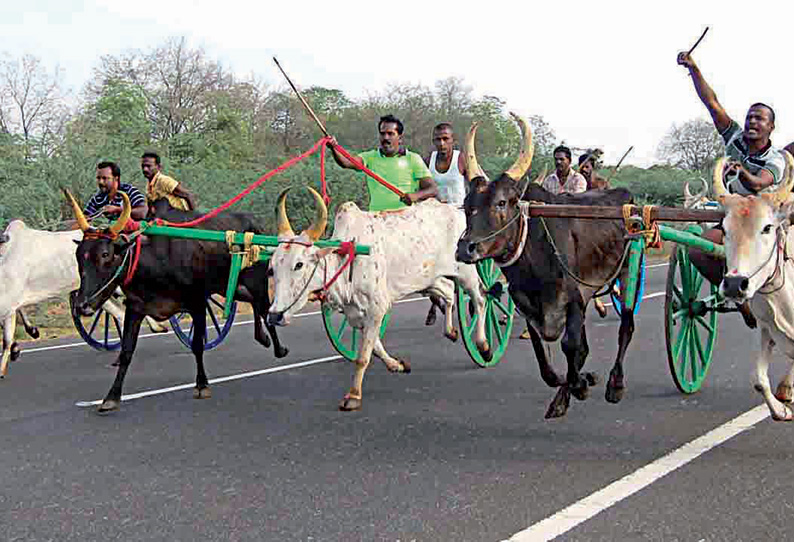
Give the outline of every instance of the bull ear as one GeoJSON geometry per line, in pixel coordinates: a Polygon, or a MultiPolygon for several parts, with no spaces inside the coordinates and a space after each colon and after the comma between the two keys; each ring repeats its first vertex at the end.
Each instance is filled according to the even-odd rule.
{"type": "Polygon", "coordinates": [[[471,182],[471,191],[477,193],[481,193],[485,192],[486,188],[487,188],[488,182],[487,178],[482,176],[476,176],[471,182]]]}

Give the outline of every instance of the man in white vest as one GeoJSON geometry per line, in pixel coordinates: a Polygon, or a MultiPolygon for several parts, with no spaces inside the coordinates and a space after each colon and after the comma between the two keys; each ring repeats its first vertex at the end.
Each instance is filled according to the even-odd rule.
{"type": "MultiPolygon", "coordinates": [[[[441,122],[433,128],[433,142],[435,149],[426,161],[438,189],[437,198],[441,202],[449,204],[461,209],[467,192],[467,183],[464,156],[459,150],[454,149],[455,139],[453,128],[449,122],[441,122]]],[[[431,306],[426,319],[426,325],[433,325],[436,320],[435,307],[443,308],[443,300],[431,295],[431,306]]]]}

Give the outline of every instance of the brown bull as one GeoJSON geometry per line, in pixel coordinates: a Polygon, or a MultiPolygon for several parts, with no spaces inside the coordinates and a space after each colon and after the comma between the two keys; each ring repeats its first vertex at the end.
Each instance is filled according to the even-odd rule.
{"type": "MultiPolygon", "coordinates": [[[[518,202],[539,201],[551,204],[618,206],[632,202],[632,195],[624,189],[553,195],[534,182],[524,186],[519,182],[529,170],[533,152],[531,132],[525,120],[514,115],[524,135],[522,155],[516,165],[491,183],[477,163],[474,147],[476,124],[471,128],[466,143],[467,170],[473,180],[465,205],[467,228],[458,245],[456,257],[468,264],[491,257],[500,266],[509,284],[509,292],[521,313],[525,316],[542,377],[549,386],[560,388],[546,414],[547,418],[564,416],[572,396],[584,401],[597,379],[593,373],[581,372],[589,351],[585,329],[585,307],[595,293],[605,288],[617,275],[625,285],[627,266],[621,264],[625,246],[625,231],[621,221],[565,218],[530,218],[518,202]],[[561,337],[562,350],[568,361],[567,377],[563,378],[552,369],[542,341],[555,341],[561,337]]],[[[605,399],[613,404],[621,401],[625,388],[622,363],[634,329],[633,306],[622,311],[617,358],[610,374],[605,399]]]]}

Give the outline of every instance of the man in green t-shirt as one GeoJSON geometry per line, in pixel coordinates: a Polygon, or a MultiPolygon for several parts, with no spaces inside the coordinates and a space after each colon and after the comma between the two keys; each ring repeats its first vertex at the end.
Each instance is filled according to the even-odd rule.
{"type": "Polygon", "coordinates": [[[343,156],[331,145],[333,156],[338,165],[344,168],[360,170],[363,165],[406,194],[402,198],[369,176],[365,177],[370,200],[369,211],[393,210],[437,196],[437,186],[422,158],[416,153],[406,150],[403,145],[403,123],[391,114],[380,118],[378,125],[380,146],[376,149],[358,153],[359,164],[343,156]]]}
{"type": "MultiPolygon", "coordinates": [[[[393,192],[370,177],[365,175],[365,182],[370,198],[369,211],[380,211],[400,209],[408,205],[437,196],[438,189],[430,171],[421,156],[406,149],[403,145],[403,135],[404,127],[401,121],[393,115],[387,115],[380,118],[378,124],[380,148],[359,153],[358,157],[366,167],[403,192],[404,196],[400,198],[393,192]]],[[[360,165],[339,154],[332,143],[330,147],[336,163],[343,168],[361,170],[360,165]]],[[[431,304],[426,321],[426,325],[432,325],[435,321],[435,306],[445,310],[441,299],[430,293],[431,304]]]]}

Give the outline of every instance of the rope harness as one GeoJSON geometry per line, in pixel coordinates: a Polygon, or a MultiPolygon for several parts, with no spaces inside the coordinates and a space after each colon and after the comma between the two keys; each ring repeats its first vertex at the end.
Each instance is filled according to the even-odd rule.
{"type": "MultiPolygon", "coordinates": [[[[285,313],[296,305],[308,288],[312,281],[321,262],[323,263],[323,287],[310,292],[310,300],[316,300],[322,303],[327,299],[327,293],[331,287],[339,278],[344,270],[349,267],[349,280],[352,281],[352,264],[356,255],[354,241],[345,241],[340,243],[339,248],[335,249],[333,253],[346,257],[346,260],[330,279],[327,279],[327,271],[328,267],[325,259],[328,254],[327,252],[317,259],[311,274],[295,298],[281,313],[285,313]]],[[[281,241],[279,244],[289,245],[296,244],[307,247],[313,246],[313,244],[295,240],[281,241]]]]}

